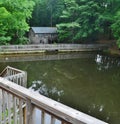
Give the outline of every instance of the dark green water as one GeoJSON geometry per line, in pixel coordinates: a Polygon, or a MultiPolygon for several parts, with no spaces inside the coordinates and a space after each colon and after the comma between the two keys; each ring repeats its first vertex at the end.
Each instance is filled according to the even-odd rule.
{"type": "Polygon", "coordinates": [[[61,57],[61,55],[42,56],[26,57],[22,60],[22,58],[16,58],[14,57],[13,59],[8,57],[2,58],[0,58],[0,71],[5,67],[8,65],[28,72],[28,87],[30,87],[36,91],[46,96],[61,102],[69,106],[93,116],[105,121],[111,124],[120,124],[120,58],[114,57],[109,56],[96,53],[86,53],[82,54],[82,53],[77,54],[77,55],[74,54],[61,57]]]}

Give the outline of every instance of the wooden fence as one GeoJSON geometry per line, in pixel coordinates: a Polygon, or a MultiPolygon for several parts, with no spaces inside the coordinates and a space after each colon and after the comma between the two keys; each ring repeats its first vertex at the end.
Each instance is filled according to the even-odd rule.
{"type": "Polygon", "coordinates": [[[12,68],[8,66],[0,75],[4,77],[0,77],[0,124],[108,124],[104,122],[88,115],[76,110],[62,104],[46,97],[37,93],[17,84],[12,82],[6,78],[5,77],[18,74],[22,72],[20,70],[12,68]],[[37,114],[38,118],[36,118],[36,110],[39,111],[39,114],[37,114]],[[13,71],[8,71],[11,70],[13,71]]]}
{"type": "Polygon", "coordinates": [[[27,73],[24,71],[14,68],[13,68],[9,66],[7,66],[0,74],[0,76],[5,78],[6,79],[10,80],[10,81],[15,83],[21,86],[26,87],[27,85],[27,73]]]}
{"type": "Polygon", "coordinates": [[[61,51],[93,51],[106,49],[109,46],[105,44],[40,44],[38,45],[6,45],[0,46],[0,53],[11,53],[9,52],[16,53],[24,53],[24,52],[28,53],[33,52],[31,53],[35,52],[39,52],[52,51],[56,50],[61,51]]]}

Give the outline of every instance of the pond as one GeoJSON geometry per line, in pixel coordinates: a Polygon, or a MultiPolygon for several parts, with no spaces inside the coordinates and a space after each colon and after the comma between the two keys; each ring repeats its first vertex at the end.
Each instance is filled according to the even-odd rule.
{"type": "Polygon", "coordinates": [[[111,124],[119,124],[120,122],[120,58],[102,54],[103,53],[73,53],[71,54],[40,55],[30,56],[19,56],[10,57],[8,56],[4,57],[0,57],[0,71],[2,71],[7,65],[23,70],[27,71],[28,75],[28,88],[55,100],[74,108],[102,120],[107,122],[111,124]]]}

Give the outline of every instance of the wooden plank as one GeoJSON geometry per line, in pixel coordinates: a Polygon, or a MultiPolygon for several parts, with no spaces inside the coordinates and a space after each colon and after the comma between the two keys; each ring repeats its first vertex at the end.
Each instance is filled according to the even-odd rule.
{"type": "Polygon", "coordinates": [[[18,84],[17,83],[17,78],[18,77],[14,76],[14,83],[18,84]]]}
{"type": "Polygon", "coordinates": [[[2,98],[3,100],[2,95],[2,89],[0,89],[0,124],[2,124],[2,100],[3,102],[2,98]]]}
{"type": "Polygon", "coordinates": [[[17,73],[15,74],[20,73],[24,73],[24,71],[14,68],[10,66],[7,66],[7,68],[11,69],[9,70],[13,70],[17,73]]]}
{"type": "Polygon", "coordinates": [[[45,113],[42,109],[41,112],[41,124],[45,124],[45,113]]]}
{"type": "Polygon", "coordinates": [[[21,77],[21,86],[23,86],[23,75],[21,75],[20,79],[21,77]]]}
{"type": "Polygon", "coordinates": [[[13,96],[13,118],[14,124],[17,124],[17,109],[16,100],[16,96],[13,96]]]}
{"type": "Polygon", "coordinates": [[[11,124],[11,96],[8,92],[8,124],[11,124]]]}
{"type": "Polygon", "coordinates": [[[7,79],[15,83],[24,87],[26,87],[27,83],[27,81],[25,73],[19,73],[17,74],[5,77],[7,79]],[[23,79],[24,79],[24,80],[23,81],[23,79]]]}
{"type": "Polygon", "coordinates": [[[6,102],[5,91],[3,90],[2,94],[3,98],[2,96],[3,100],[3,110],[2,114],[3,116],[3,120],[4,124],[6,124],[6,102]]]}
{"type": "Polygon", "coordinates": [[[18,78],[18,83],[21,87],[21,77],[20,76],[16,78],[18,78]]]}
{"type": "Polygon", "coordinates": [[[27,124],[27,118],[26,109],[26,105],[23,109],[23,124],[27,124]]]}
{"type": "Polygon", "coordinates": [[[23,112],[23,124],[34,124],[32,122],[32,118],[33,108],[30,101],[28,100],[27,100],[25,105],[25,102],[23,106],[22,104],[23,108],[22,106],[23,112]]]}
{"type": "Polygon", "coordinates": [[[55,117],[53,116],[51,116],[51,124],[55,124],[55,117]]]}
{"type": "Polygon", "coordinates": [[[20,112],[20,108],[19,104],[20,100],[18,99],[21,99],[17,97],[16,99],[16,103],[17,109],[16,107],[17,111],[16,109],[17,117],[17,124],[20,124],[19,116],[20,112]]]}
{"type": "Polygon", "coordinates": [[[0,76],[4,76],[5,73],[7,73],[7,66],[0,74],[0,76]]]}
{"type": "Polygon", "coordinates": [[[22,124],[23,124],[23,110],[22,106],[23,104],[23,100],[21,98],[19,104],[19,110],[20,108],[19,113],[19,123],[22,124]]]}

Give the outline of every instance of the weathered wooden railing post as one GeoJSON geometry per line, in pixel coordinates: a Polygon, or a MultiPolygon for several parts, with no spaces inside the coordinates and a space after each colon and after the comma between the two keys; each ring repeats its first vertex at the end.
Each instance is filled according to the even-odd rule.
{"type": "Polygon", "coordinates": [[[8,123],[10,124],[11,122],[11,115],[10,117],[11,113],[11,96],[8,92],[8,123]]]}
{"type": "Polygon", "coordinates": [[[30,99],[27,99],[26,102],[26,123],[24,124],[33,124],[33,109],[34,109],[30,99]]]}
{"type": "Polygon", "coordinates": [[[54,116],[51,116],[51,124],[55,124],[55,120],[54,116]]]}
{"type": "Polygon", "coordinates": [[[2,99],[1,97],[2,93],[1,95],[2,90],[0,88],[0,124],[1,124],[2,120],[2,99]]]}
{"type": "Polygon", "coordinates": [[[26,111],[27,111],[25,106],[23,109],[23,124],[27,124],[27,120],[26,111]]]}
{"type": "Polygon", "coordinates": [[[20,108],[19,113],[20,113],[19,116],[20,120],[19,118],[20,121],[20,124],[23,124],[23,114],[24,108],[22,108],[23,104],[23,101],[20,97],[19,106],[19,110],[20,108]]]}

